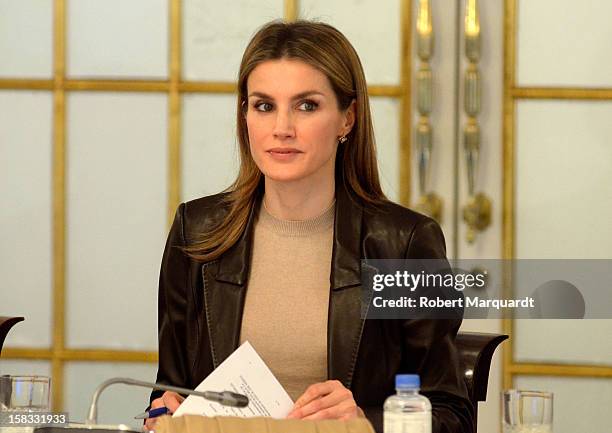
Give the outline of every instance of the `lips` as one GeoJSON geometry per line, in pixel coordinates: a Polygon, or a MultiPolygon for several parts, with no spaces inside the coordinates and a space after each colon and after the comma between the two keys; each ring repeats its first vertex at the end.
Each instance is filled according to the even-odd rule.
{"type": "Polygon", "coordinates": [[[266,151],[270,153],[281,154],[292,154],[303,153],[297,149],[293,148],[273,148],[266,151]]]}
{"type": "Polygon", "coordinates": [[[273,148],[266,151],[266,152],[272,160],[281,163],[289,163],[294,161],[298,159],[300,154],[304,153],[296,148],[280,147],[276,147],[278,148],[273,148]]]}

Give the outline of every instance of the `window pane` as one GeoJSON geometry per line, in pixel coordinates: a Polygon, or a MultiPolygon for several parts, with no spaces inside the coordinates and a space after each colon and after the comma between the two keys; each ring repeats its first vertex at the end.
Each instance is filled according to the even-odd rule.
{"type": "MultiPolygon", "coordinates": [[[[49,361],[6,359],[2,358],[0,361],[0,375],[39,375],[51,377],[51,366],[49,361]]],[[[55,386],[52,378],[51,383],[51,387],[55,386]]]]}
{"type": "Polygon", "coordinates": [[[400,80],[400,0],[374,1],[348,0],[300,0],[300,18],[319,20],[330,24],[337,28],[345,35],[354,47],[358,54],[365,71],[366,79],[369,84],[399,84],[400,80]]]}
{"type": "Polygon", "coordinates": [[[183,123],[182,127],[183,137],[181,153],[182,161],[182,186],[183,190],[182,199],[184,201],[220,192],[231,184],[237,175],[238,167],[238,148],[236,136],[236,95],[206,95],[188,94],[183,97],[183,123]]]}
{"type": "Polygon", "coordinates": [[[120,77],[165,78],[168,73],[168,2],[164,0],[75,0],[67,2],[67,73],[73,77],[120,77]]]}
{"type": "Polygon", "coordinates": [[[166,96],[154,94],[76,93],[68,97],[68,154],[69,166],[67,178],[67,344],[71,347],[145,349],[154,350],[157,346],[157,291],[159,268],[166,235],[167,159],[167,143],[166,96]]]}
{"type": "Polygon", "coordinates": [[[26,78],[52,78],[53,32],[53,2],[48,0],[2,0],[0,4],[0,77],[26,78]]]}
{"type": "Polygon", "coordinates": [[[0,249],[0,315],[13,316],[24,316],[27,320],[16,325],[9,334],[5,343],[5,347],[49,347],[51,339],[52,255],[52,94],[45,92],[13,91],[0,91],[0,174],[0,196],[5,204],[0,209],[0,238],[2,242],[0,249]]]}
{"type": "Polygon", "coordinates": [[[612,258],[612,226],[609,222],[612,217],[612,172],[609,165],[612,160],[612,103],[605,101],[519,101],[517,111],[516,159],[516,234],[517,258],[612,258]]]}
{"type": "Polygon", "coordinates": [[[230,2],[225,2],[221,8],[218,2],[210,0],[184,0],[183,8],[183,80],[236,81],[242,54],[250,38],[261,25],[274,19],[283,18],[284,0],[259,0],[255,2],[250,0],[234,0],[230,2]]]}
{"type": "Polygon", "coordinates": [[[518,84],[525,86],[545,86],[608,87],[612,86],[612,58],[609,54],[612,40],[612,28],[608,19],[612,14],[612,3],[607,0],[592,0],[583,3],[570,0],[519,0],[517,7],[517,48],[518,84]]]}

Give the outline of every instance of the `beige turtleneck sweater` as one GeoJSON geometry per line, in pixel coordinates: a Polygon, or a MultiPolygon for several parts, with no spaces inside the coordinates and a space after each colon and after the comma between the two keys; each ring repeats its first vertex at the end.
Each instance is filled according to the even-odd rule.
{"type": "Polygon", "coordinates": [[[327,377],[327,326],[335,202],[320,215],[312,219],[300,221],[281,220],[273,216],[262,205],[254,230],[252,259],[241,328],[240,342],[249,341],[295,402],[310,384],[325,381],[327,377]]]}

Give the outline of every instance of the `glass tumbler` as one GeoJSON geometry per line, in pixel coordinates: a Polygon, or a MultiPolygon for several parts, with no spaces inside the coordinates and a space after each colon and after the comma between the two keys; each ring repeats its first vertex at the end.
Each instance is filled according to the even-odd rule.
{"type": "Polygon", "coordinates": [[[503,392],[503,429],[504,433],[552,433],[553,421],[553,394],[549,392],[520,390],[508,390],[503,392]]]}
{"type": "Polygon", "coordinates": [[[10,376],[0,376],[0,410],[5,411],[49,412],[50,378],[45,376],[10,376]]]}

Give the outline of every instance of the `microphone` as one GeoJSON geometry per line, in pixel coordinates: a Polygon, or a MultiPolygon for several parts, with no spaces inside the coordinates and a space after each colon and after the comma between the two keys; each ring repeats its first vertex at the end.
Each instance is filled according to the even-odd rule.
{"type": "Polygon", "coordinates": [[[86,424],[92,425],[97,423],[97,407],[99,398],[102,392],[109,386],[116,383],[166,391],[171,391],[183,394],[198,396],[211,401],[217,402],[223,405],[235,407],[246,407],[249,403],[248,397],[242,394],[226,391],[219,392],[211,391],[205,391],[201,392],[185,388],[166,385],[149,382],[128,378],[117,377],[109,379],[100,384],[94,392],[88,414],[86,424]]]}

